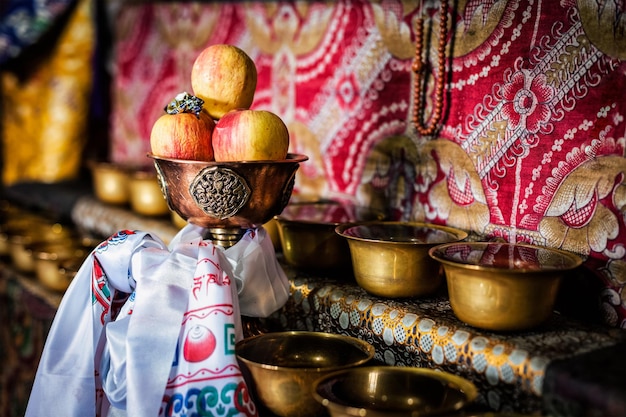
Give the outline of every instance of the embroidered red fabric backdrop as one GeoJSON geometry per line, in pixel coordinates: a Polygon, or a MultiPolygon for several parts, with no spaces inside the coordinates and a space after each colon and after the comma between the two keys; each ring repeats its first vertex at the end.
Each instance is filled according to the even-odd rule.
{"type": "MultiPolygon", "coordinates": [[[[602,288],[594,297],[608,325],[626,327],[626,266],[625,99],[626,41],[622,30],[624,6],[618,2],[574,1],[467,1],[451,7],[452,28],[447,44],[445,115],[438,138],[421,137],[413,130],[412,60],[415,53],[415,21],[419,11],[416,2],[390,0],[381,2],[324,2],[180,3],[124,4],[115,17],[116,49],[112,64],[114,72],[111,159],[118,162],[148,163],[150,127],[176,93],[191,90],[189,77],[195,56],[210,43],[237,44],[254,59],[260,76],[253,107],[273,110],[285,120],[292,137],[290,151],[310,156],[298,173],[295,193],[350,200],[390,210],[394,218],[445,223],[483,235],[562,248],[586,256],[586,267],[602,288]]],[[[432,108],[436,53],[439,2],[427,2],[425,27],[428,34],[429,60],[427,114],[432,108]]]]}

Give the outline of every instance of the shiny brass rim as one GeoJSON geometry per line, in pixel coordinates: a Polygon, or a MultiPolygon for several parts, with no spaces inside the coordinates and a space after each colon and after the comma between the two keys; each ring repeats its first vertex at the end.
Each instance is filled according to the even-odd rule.
{"type": "Polygon", "coordinates": [[[429,256],[442,264],[471,270],[475,270],[501,272],[531,273],[543,273],[552,274],[559,271],[567,271],[572,270],[578,267],[582,264],[582,258],[576,254],[559,249],[542,246],[523,243],[489,242],[469,242],[465,243],[455,242],[451,242],[435,246],[429,250],[429,256]],[[465,244],[476,247],[484,248],[495,245],[511,247],[518,247],[532,249],[539,249],[562,257],[570,261],[570,265],[553,268],[542,269],[521,267],[513,269],[506,269],[501,267],[458,262],[439,256],[438,252],[444,251],[448,248],[460,244],[465,244]]]}
{"type": "Polygon", "coordinates": [[[358,338],[350,336],[331,333],[303,331],[287,331],[285,332],[274,332],[255,335],[239,341],[236,345],[237,357],[246,363],[266,369],[275,370],[293,370],[293,367],[275,365],[257,362],[243,356],[239,355],[238,351],[244,347],[260,338],[291,336],[316,337],[321,337],[343,341],[353,344],[362,350],[366,357],[349,364],[323,367],[317,367],[301,368],[298,370],[305,373],[309,372],[332,371],[332,372],[362,365],[373,359],[375,353],[375,349],[370,343],[358,338]]]}
{"type": "MultiPolygon", "coordinates": [[[[375,366],[364,366],[356,368],[346,369],[335,371],[319,378],[313,383],[312,390],[312,394],[317,401],[326,407],[339,410],[344,414],[357,417],[368,415],[363,408],[334,402],[322,396],[318,391],[318,387],[330,380],[341,376],[353,373],[362,374],[376,373],[381,370],[395,374],[403,374],[410,373],[430,377],[438,381],[441,381],[458,388],[466,398],[464,402],[448,409],[437,410],[436,415],[448,412],[461,410],[470,403],[474,402],[478,395],[478,390],[474,383],[463,377],[448,372],[444,372],[428,368],[406,367],[398,367],[387,365],[379,365],[375,366]]],[[[375,415],[383,415],[380,410],[373,410],[375,415]]]]}
{"type": "Polygon", "coordinates": [[[449,242],[452,243],[457,243],[468,237],[468,233],[462,230],[453,227],[422,222],[383,221],[366,221],[362,222],[348,223],[341,224],[335,228],[335,232],[345,238],[357,241],[388,244],[403,245],[428,245],[432,247],[433,243],[423,242],[408,241],[386,240],[370,238],[365,238],[354,236],[346,235],[345,231],[353,227],[362,226],[378,225],[403,226],[407,226],[419,228],[430,228],[434,230],[445,232],[455,236],[455,242],[449,242]]]}

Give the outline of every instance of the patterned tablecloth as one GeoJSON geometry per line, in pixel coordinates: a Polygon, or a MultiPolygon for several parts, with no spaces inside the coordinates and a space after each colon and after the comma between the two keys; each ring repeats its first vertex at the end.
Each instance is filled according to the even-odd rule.
{"type": "Polygon", "coordinates": [[[426,367],[438,369],[466,377],[477,385],[480,392],[478,401],[492,409],[531,413],[542,412],[546,373],[553,361],[570,358],[624,341],[625,333],[620,330],[589,325],[571,320],[556,313],[545,325],[533,331],[513,333],[486,332],[469,326],[455,318],[445,293],[431,298],[396,300],[383,299],[368,294],[349,279],[321,278],[284,266],[290,279],[292,295],[285,307],[271,317],[270,324],[289,329],[324,331],[355,336],[368,341],[376,347],[376,359],[389,365],[426,367]]]}

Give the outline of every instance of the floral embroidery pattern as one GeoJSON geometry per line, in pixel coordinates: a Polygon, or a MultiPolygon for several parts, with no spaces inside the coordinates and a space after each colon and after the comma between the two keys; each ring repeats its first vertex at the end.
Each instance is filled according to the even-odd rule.
{"type": "Polygon", "coordinates": [[[514,73],[509,82],[503,86],[503,96],[502,115],[504,119],[508,120],[510,129],[522,128],[531,133],[537,133],[542,125],[545,125],[550,119],[551,113],[549,105],[553,97],[554,93],[551,87],[546,84],[546,79],[545,75],[541,74],[534,76],[530,75],[528,71],[523,70],[514,73]]]}

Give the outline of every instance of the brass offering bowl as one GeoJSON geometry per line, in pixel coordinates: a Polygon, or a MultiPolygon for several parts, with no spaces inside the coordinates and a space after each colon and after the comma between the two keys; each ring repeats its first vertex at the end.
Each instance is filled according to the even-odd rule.
{"type": "Polygon", "coordinates": [[[74,258],[70,258],[59,262],[59,267],[57,273],[55,282],[56,282],[57,291],[65,291],[75,277],[85,260],[85,259],[74,258]]]}
{"type": "Polygon", "coordinates": [[[138,170],[130,173],[129,186],[129,190],[130,208],[136,213],[144,216],[155,217],[168,215],[170,212],[168,205],[161,190],[160,184],[154,171],[138,170]]]}
{"type": "Polygon", "coordinates": [[[210,162],[164,158],[151,154],[147,155],[153,159],[162,191],[170,208],[186,221],[207,228],[214,241],[225,247],[233,246],[244,233],[246,229],[260,227],[282,211],[289,201],[295,182],[295,174],[300,164],[309,158],[298,154],[288,154],[285,160],[225,162],[210,162]]]}
{"type": "Polygon", "coordinates": [[[439,244],[459,241],[466,238],[468,233],[455,228],[427,223],[389,222],[381,222],[367,222],[355,225],[346,224],[336,227],[336,233],[346,239],[349,245],[355,278],[358,285],[371,294],[388,298],[400,298],[422,296],[431,294],[439,288],[444,277],[439,273],[440,265],[429,257],[428,250],[439,244]]]}
{"type": "Polygon", "coordinates": [[[473,326],[489,330],[504,331],[525,330],[539,325],[549,318],[553,311],[560,283],[566,272],[580,266],[583,260],[577,255],[560,250],[520,243],[478,242],[459,242],[435,247],[431,249],[430,256],[444,265],[451,307],[456,316],[464,322],[473,326]]]}
{"type": "Polygon", "coordinates": [[[236,343],[236,354],[244,370],[247,370],[253,383],[251,387],[258,405],[263,406],[276,415],[283,417],[315,417],[324,412],[324,407],[313,398],[312,387],[317,379],[334,371],[364,365],[373,358],[375,352],[372,345],[359,339],[342,335],[318,332],[292,331],[288,332],[266,333],[248,338],[236,343]]]}
{"type": "Polygon", "coordinates": [[[89,165],[92,175],[93,188],[96,198],[104,203],[116,205],[124,205],[130,202],[130,174],[135,168],[127,165],[110,162],[103,162],[90,162],[89,165]]]}
{"type": "Polygon", "coordinates": [[[71,277],[64,273],[66,271],[61,267],[65,263],[72,262],[77,263],[81,262],[89,255],[91,248],[85,244],[76,239],[66,240],[48,242],[40,242],[33,245],[29,248],[32,252],[35,260],[35,264],[34,268],[37,279],[43,286],[51,290],[61,292],[65,291],[70,283],[71,277]]]}
{"type": "Polygon", "coordinates": [[[301,202],[289,203],[282,213],[275,217],[278,227],[282,250],[286,262],[294,266],[305,269],[350,271],[352,266],[348,242],[335,232],[335,228],[342,224],[351,224],[364,221],[380,220],[384,219],[384,214],[367,208],[334,201],[320,201],[316,202],[301,202]]]}
{"type": "Polygon", "coordinates": [[[314,385],[314,398],[326,407],[331,417],[409,417],[440,415],[455,415],[477,398],[477,388],[469,381],[461,377],[448,373],[425,368],[382,366],[368,366],[338,371],[325,376],[316,381],[314,385]]]}

